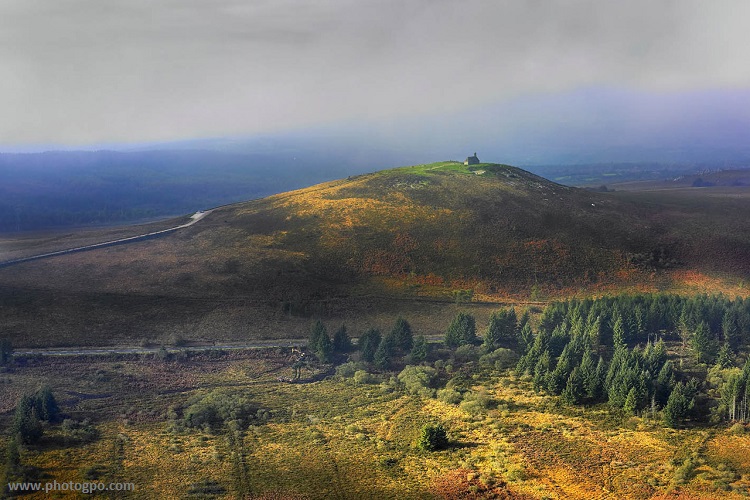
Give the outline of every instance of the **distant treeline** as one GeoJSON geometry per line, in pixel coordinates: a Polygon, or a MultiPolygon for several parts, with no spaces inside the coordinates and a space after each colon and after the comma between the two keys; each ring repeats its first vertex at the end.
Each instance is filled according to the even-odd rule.
{"type": "Polygon", "coordinates": [[[117,223],[156,217],[185,214],[219,205],[258,198],[351,174],[338,163],[319,156],[310,155],[298,161],[293,153],[274,155],[185,150],[177,151],[115,152],[111,151],[79,152],[51,152],[31,154],[0,154],[0,232],[22,231],[73,225],[117,223]]]}

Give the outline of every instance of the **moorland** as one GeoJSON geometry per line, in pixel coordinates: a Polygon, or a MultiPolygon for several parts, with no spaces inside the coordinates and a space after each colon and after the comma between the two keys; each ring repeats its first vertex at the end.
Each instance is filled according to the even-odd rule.
{"type": "MultiPolygon", "coordinates": [[[[440,162],[361,175],[216,209],[199,223],[163,238],[0,268],[2,395],[4,477],[9,480],[133,482],[142,498],[744,498],[750,485],[748,418],[750,315],[746,278],[750,275],[749,195],[741,185],[595,191],[563,186],[510,165],[440,162]],[[75,356],[17,354],[22,348],[62,346],[164,345],[154,353],[75,356]],[[277,348],[196,351],[191,344],[251,341],[276,338],[277,348]],[[288,345],[296,338],[307,338],[305,345],[288,345]]],[[[16,253],[33,252],[37,240],[48,249],[71,242],[39,237],[14,241],[16,253]]]]}

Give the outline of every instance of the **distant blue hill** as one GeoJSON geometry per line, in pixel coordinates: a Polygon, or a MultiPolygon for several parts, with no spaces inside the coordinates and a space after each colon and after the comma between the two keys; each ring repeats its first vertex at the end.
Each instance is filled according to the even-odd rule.
{"type": "Polygon", "coordinates": [[[149,218],[183,214],[219,205],[252,199],[366,171],[370,167],[350,163],[322,154],[305,154],[301,152],[261,153],[236,153],[202,150],[170,150],[125,152],[103,151],[74,151],[21,154],[0,154],[0,231],[9,232],[77,225],[123,223],[149,218]]]}

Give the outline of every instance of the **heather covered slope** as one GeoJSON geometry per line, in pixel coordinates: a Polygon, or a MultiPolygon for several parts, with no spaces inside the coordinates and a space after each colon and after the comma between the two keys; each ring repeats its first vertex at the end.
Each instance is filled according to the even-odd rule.
{"type": "Polygon", "coordinates": [[[48,337],[60,331],[65,342],[104,342],[99,331],[109,330],[112,342],[177,334],[192,338],[292,337],[305,331],[312,316],[342,319],[354,325],[376,322],[379,314],[409,313],[418,326],[426,328],[437,319],[434,300],[484,302],[546,298],[627,290],[726,291],[743,294],[742,281],[750,272],[750,224],[742,214],[750,213],[747,196],[662,199],[630,193],[597,193],[558,185],[515,167],[493,164],[465,166],[455,161],[389,170],[353,177],[216,210],[198,224],[166,238],[35,262],[0,270],[4,329],[14,335],[48,337]]]}

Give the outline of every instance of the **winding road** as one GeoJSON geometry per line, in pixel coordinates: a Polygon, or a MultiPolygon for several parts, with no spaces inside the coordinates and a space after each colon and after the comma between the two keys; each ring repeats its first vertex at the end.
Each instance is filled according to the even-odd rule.
{"type": "Polygon", "coordinates": [[[190,217],[190,221],[184,224],[169,228],[140,235],[83,246],[16,259],[0,262],[0,268],[31,261],[80,252],[136,242],[158,237],[162,236],[193,225],[213,211],[211,210],[197,212],[190,217]]]}

